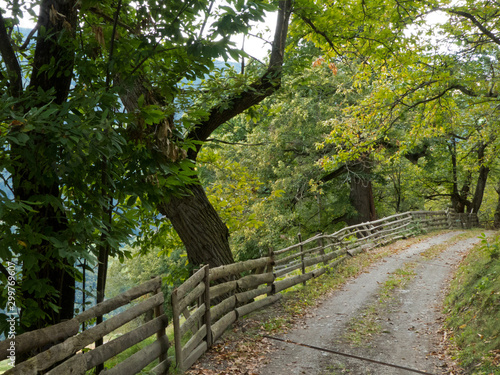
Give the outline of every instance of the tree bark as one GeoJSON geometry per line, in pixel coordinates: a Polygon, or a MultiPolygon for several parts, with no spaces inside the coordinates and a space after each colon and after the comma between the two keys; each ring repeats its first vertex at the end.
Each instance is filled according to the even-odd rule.
{"type": "Polygon", "coordinates": [[[483,198],[487,180],[490,169],[484,163],[485,150],[488,144],[481,144],[478,149],[478,161],[480,165],[478,178],[471,206],[470,207],[469,212],[478,213],[482,203],[483,198]]]}
{"type": "Polygon", "coordinates": [[[495,189],[498,195],[498,199],[497,204],[494,215],[494,228],[496,229],[500,229],[500,182],[498,182],[496,189],[495,189]]]}
{"type": "Polygon", "coordinates": [[[348,220],[348,224],[352,225],[375,220],[377,216],[376,213],[373,194],[372,185],[369,176],[371,169],[366,158],[362,158],[355,166],[351,168],[350,197],[350,202],[357,213],[348,220]]]}
{"type": "Polygon", "coordinates": [[[464,213],[467,206],[471,204],[467,199],[470,189],[470,180],[471,176],[469,175],[464,183],[464,184],[459,192],[457,159],[456,146],[456,142],[455,138],[452,138],[452,144],[447,146],[450,153],[451,158],[452,170],[452,182],[451,203],[452,207],[456,213],[464,213]]]}
{"type": "Polygon", "coordinates": [[[228,228],[223,222],[209,201],[202,186],[198,184],[188,186],[190,195],[182,197],[174,197],[167,203],[158,205],[160,212],[168,217],[186,247],[189,262],[194,265],[207,264],[211,267],[233,263],[235,262],[228,242],[229,234],[228,228]]]}

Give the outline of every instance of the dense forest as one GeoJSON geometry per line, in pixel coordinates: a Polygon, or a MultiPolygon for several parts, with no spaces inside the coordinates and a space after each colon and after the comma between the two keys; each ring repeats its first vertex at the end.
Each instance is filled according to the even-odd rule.
{"type": "MultiPolygon", "coordinates": [[[[498,135],[499,2],[487,0],[431,1],[394,0],[338,1],[284,0],[228,1],[224,3],[206,0],[140,1],[11,0],[0,3],[0,168],[2,172],[0,186],[0,281],[6,286],[11,262],[16,264],[15,304],[20,310],[20,331],[33,330],[71,318],[87,301],[100,300],[160,273],[172,288],[200,264],[220,265],[255,257],[296,239],[297,235],[307,236],[409,210],[440,209],[479,213],[482,223],[500,227],[500,189],[498,135]],[[263,38],[254,27],[275,18],[267,59],[256,58],[240,41],[263,38]],[[37,24],[29,33],[22,32],[23,19],[37,24]],[[88,279],[96,280],[93,288],[88,288],[88,279]],[[74,297],[82,292],[90,298],[74,297]]],[[[7,288],[1,288],[0,307],[5,310],[9,297],[7,288]]]]}

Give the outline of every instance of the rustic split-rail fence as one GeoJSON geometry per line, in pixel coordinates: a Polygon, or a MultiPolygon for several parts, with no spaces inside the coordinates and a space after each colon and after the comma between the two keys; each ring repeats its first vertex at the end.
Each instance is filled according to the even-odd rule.
{"type": "Polygon", "coordinates": [[[334,269],[347,258],[379,246],[426,231],[439,229],[468,228],[478,226],[477,214],[458,214],[448,211],[415,211],[395,215],[378,220],[344,228],[332,234],[319,234],[303,241],[299,236],[299,242],[286,248],[269,252],[267,256],[210,269],[208,265],[202,267],[172,293],[170,301],[173,313],[174,347],[175,356],[167,356],[170,345],[166,332],[168,321],[163,309],[164,296],[161,290],[161,277],[157,277],[95,306],[70,320],[43,329],[22,334],[15,338],[15,346],[10,340],[0,341],[0,360],[6,359],[10,348],[14,345],[16,355],[36,353],[27,360],[6,371],[5,375],[30,375],[47,374],[51,375],[84,374],[133,346],[155,335],[151,343],[112,368],[103,370],[100,374],[137,374],[152,363],[159,360],[147,374],[167,374],[174,359],[177,371],[186,371],[224,332],[230,325],[242,317],[277,301],[283,296],[280,292],[334,269]],[[155,313],[153,319],[115,338],[104,340],[104,344],[96,347],[92,345],[124,325],[151,311],[155,313]],[[82,332],[81,325],[130,304],[129,308],[82,332]]]}

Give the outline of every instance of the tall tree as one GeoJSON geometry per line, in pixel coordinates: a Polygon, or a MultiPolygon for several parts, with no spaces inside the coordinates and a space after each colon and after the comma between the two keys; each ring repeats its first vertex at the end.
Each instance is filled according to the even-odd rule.
{"type": "MultiPolygon", "coordinates": [[[[192,262],[206,262],[213,257],[218,264],[231,261],[227,245],[227,230],[214,211],[196,180],[193,164],[203,141],[223,122],[260,101],[278,88],[291,5],[290,1],[281,1],[276,35],[269,65],[260,77],[227,77],[225,90],[215,89],[214,58],[240,58],[244,53],[234,47],[230,39],[232,35],[248,32],[254,22],[263,22],[264,12],[277,8],[262,1],[248,3],[237,1],[220,4],[213,1],[171,1],[160,4],[155,1],[84,2],[44,0],[39,2],[8,1],[0,13],[0,87],[2,98],[0,107],[1,149],[0,166],[6,189],[0,193],[1,260],[18,262],[21,268],[16,304],[22,308],[22,329],[32,329],[55,323],[73,315],[74,281],[81,276],[74,265],[83,257],[94,263],[99,260],[104,278],[107,256],[128,256],[122,245],[131,241],[133,234],[150,232],[158,219],[158,210],[169,214],[186,243],[192,262]],[[202,248],[209,252],[197,258],[189,233],[193,227],[189,219],[203,225],[209,216],[213,222],[202,248]],[[18,28],[20,19],[29,15],[38,23],[34,31],[22,33],[18,28]],[[183,211],[183,202],[193,209],[183,211]]],[[[7,292],[2,290],[1,301],[5,306],[7,292]]],[[[204,228],[199,226],[197,234],[205,234],[204,228]]]]}

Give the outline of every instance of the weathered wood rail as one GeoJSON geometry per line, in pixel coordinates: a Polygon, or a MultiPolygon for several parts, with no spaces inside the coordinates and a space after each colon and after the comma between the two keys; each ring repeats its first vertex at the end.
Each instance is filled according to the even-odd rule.
{"type": "MultiPolygon", "coordinates": [[[[344,228],[332,234],[319,234],[303,241],[299,234],[299,242],[280,250],[270,251],[269,256],[214,268],[202,267],[172,293],[171,300],[173,315],[175,358],[177,369],[182,372],[188,369],[224,332],[228,327],[241,317],[275,302],[283,296],[280,292],[332,270],[348,258],[382,245],[426,231],[450,228],[470,228],[478,225],[477,214],[457,214],[447,211],[414,211],[394,215],[378,220],[344,228]]],[[[161,291],[161,279],[157,277],[110,300],[101,303],[70,320],[41,330],[26,333],[16,337],[16,353],[28,353],[34,349],[49,348],[7,371],[4,375],[19,374],[82,374],[130,347],[156,334],[156,341],[114,367],[100,373],[126,375],[138,373],[158,357],[159,363],[150,373],[167,375],[172,359],[167,357],[169,342],[165,332],[168,322],[163,310],[164,297],[161,291]],[[155,318],[137,328],[94,349],[84,349],[128,322],[151,310],[155,311],[155,318]],[[78,332],[81,324],[125,305],[138,298],[149,294],[153,295],[102,323],[83,332],[78,332]]],[[[0,342],[0,360],[7,358],[10,341],[0,342]]]]}
{"type": "MultiPolygon", "coordinates": [[[[168,322],[167,318],[163,311],[164,296],[161,290],[161,278],[157,277],[114,298],[105,301],[78,315],[72,319],[40,330],[29,332],[16,336],[15,343],[16,355],[47,347],[47,349],[10,369],[6,371],[3,375],[36,375],[41,373],[51,375],[74,374],[82,374],[136,344],[141,342],[155,334],[157,339],[151,344],[111,369],[105,370],[101,374],[111,375],[115,374],[126,375],[136,374],[158,357],[159,363],[152,372],[159,374],[167,373],[170,363],[166,355],[169,346],[169,342],[165,332],[168,322]],[[151,310],[154,310],[154,319],[138,327],[91,350],[85,349],[115,330],[151,310]],[[81,325],[128,304],[132,301],[148,295],[152,295],[143,301],[93,327],[81,332],[79,330],[81,325]]],[[[12,340],[0,341],[0,360],[5,359],[12,340]]]]}

